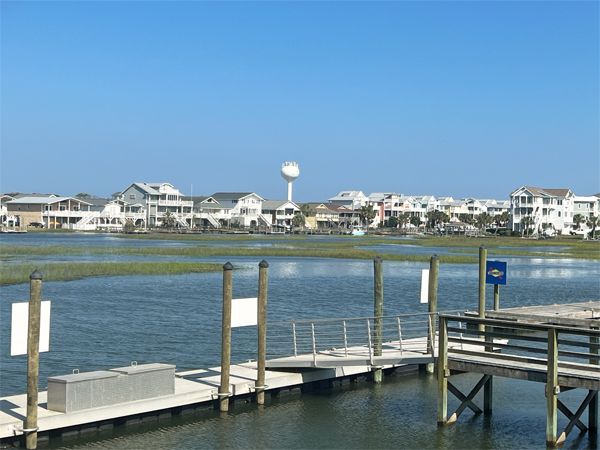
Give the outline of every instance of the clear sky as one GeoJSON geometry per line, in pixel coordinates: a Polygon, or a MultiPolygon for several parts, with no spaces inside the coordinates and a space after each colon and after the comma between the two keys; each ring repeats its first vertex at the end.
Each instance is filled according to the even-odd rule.
{"type": "Polygon", "coordinates": [[[599,2],[25,2],[1,1],[1,191],[41,192],[72,196],[81,191],[104,197],[126,188],[131,182],[169,182],[186,194],[209,195],[218,191],[253,191],[268,199],[284,199],[287,185],[279,173],[284,161],[297,161],[301,174],[294,184],[294,201],[323,201],[343,190],[442,196],[508,199],[510,192],[525,184],[545,188],[569,188],[579,196],[600,192],[599,108],[599,2]]]}

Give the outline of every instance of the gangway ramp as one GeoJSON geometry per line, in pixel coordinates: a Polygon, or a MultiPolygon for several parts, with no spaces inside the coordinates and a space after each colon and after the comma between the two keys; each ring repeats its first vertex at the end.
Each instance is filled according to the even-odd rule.
{"type": "Polygon", "coordinates": [[[433,363],[437,355],[437,313],[422,313],[390,316],[288,321],[267,324],[267,355],[266,368],[273,369],[331,368],[354,366],[369,366],[374,367],[433,363]]]}

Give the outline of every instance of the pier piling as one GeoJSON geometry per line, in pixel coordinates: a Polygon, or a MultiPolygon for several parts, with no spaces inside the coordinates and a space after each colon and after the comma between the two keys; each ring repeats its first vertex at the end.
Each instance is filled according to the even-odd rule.
{"type": "MultiPolygon", "coordinates": [[[[430,265],[428,285],[428,309],[429,313],[433,313],[437,312],[437,295],[438,285],[439,263],[439,257],[435,253],[430,260],[430,265]]],[[[436,331],[435,316],[429,314],[430,324],[428,331],[427,352],[434,355],[435,337],[436,331]]],[[[426,366],[427,373],[434,373],[434,364],[431,363],[426,366]]]]}
{"type": "Polygon", "coordinates": [[[30,289],[29,312],[28,324],[27,357],[28,364],[27,369],[27,410],[24,431],[26,435],[26,449],[37,449],[37,416],[38,402],[39,380],[39,349],[40,329],[42,274],[36,270],[30,276],[30,289]]]}
{"type": "MultiPolygon", "coordinates": [[[[479,249],[479,284],[478,307],[478,314],[480,318],[485,318],[485,299],[486,291],[485,293],[486,285],[486,268],[487,250],[485,245],[481,245],[479,249]]],[[[485,327],[481,323],[479,326],[479,331],[483,332],[485,327]]]]}
{"type": "Polygon", "coordinates": [[[232,275],[233,265],[228,261],[223,267],[223,300],[222,323],[222,341],[221,364],[221,376],[220,385],[218,393],[219,401],[219,408],[222,413],[228,411],[230,394],[229,389],[231,345],[231,320],[232,298],[232,275]]]}
{"type": "MultiPolygon", "coordinates": [[[[378,255],[374,260],[374,343],[374,356],[382,356],[382,334],[383,298],[383,261],[378,255]]],[[[381,383],[383,374],[381,367],[377,367],[373,368],[373,381],[376,383],[381,383]]]]}
{"type": "Polygon", "coordinates": [[[267,316],[267,302],[268,280],[268,263],[264,260],[259,263],[259,277],[258,300],[258,315],[257,319],[258,325],[258,347],[257,372],[256,392],[258,405],[263,405],[265,397],[265,378],[266,356],[266,336],[267,328],[266,324],[267,316]]]}

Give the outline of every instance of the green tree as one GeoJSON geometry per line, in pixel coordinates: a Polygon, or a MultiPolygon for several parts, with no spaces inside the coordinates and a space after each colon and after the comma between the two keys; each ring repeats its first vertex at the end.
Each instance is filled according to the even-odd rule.
{"type": "Polygon", "coordinates": [[[575,224],[575,228],[578,229],[580,228],[581,222],[582,224],[585,220],[584,216],[580,214],[575,214],[573,217],[573,223],[575,224]]]}
{"type": "Polygon", "coordinates": [[[123,226],[123,232],[128,233],[134,232],[136,229],[136,227],[132,219],[127,219],[124,225],[123,226]]]}
{"type": "Polygon", "coordinates": [[[292,224],[295,228],[297,227],[303,230],[305,225],[305,217],[301,212],[297,212],[292,219],[292,224]]]}
{"type": "Polygon", "coordinates": [[[461,213],[458,218],[460,222],[462,222],[466,224],[472,225],[474,221],[471,215],[466,213],[461,213]]]}
{"type": "Polygon", "coordinates": [[[397,228],[398,224],[398,217],[394,216],[390,216],[387,221],[387,226],[391,228],[397,228]]]}
{"type": "Polygon", "coordinates": [[[411,217],[409,213],[403,213],[398,216],[398,221],[401,231],[405,226],[410,220],[410,216],[411,217]]]}
{"type": "Polygon", "coordinates": [[[176,219],[174,215],[169,211],[165,212],[162,218],[162,222],[161,225],[162,227],[167,229],[174,228],[176,225],[176,219]]]}
{"type": "Polygon", "coordinates": [[[426,213],[426,217],[428,220],[430,228],[434,228],[437,225],[442,225],[445,223],[449,222],[449,216],[445,213],[441,211],[437,210],[433,210],[426,213]]]}
{"type": "Polygon", "coordinates": [[[421,220],[420,217],[416,216],[411,216],[409,220],[412,225],[418,228],[421,224],[421,220]]]}
{"type": "Polygon", "coordinates": [[[366,206],[362,206],[359,211],[359,214],[361,218],[361,221],[366,223],[367,231],[368,233],[368,228],[373,219],[376,217],[376,211],[374,210],[372,205],[368,205],[366,206]]]}
{"type": "Polygon", "coordinates": [[[75,199],[76,198],[84,200],[86,199],[90,199],[93,197],[90,194],[86,193],[79,193],[75,195],[75,199]]]}
{"type": "Polygon", "coordinates": [[[529,234],[529,228],[534,222],[533,218],[530,216],[526,216],[522,218],[521,219],[520,223],[523,228],[525,228],[521,231],[524,231],[526,236],[529,234]]]}
{"type": "Polygon", "coordinates": [[[498,225],[498,226],[502,226],[506,227],[508,224],[511,218],[510,213],[509,211],[504,211],[499,215],[495,216],[495,220],[498,225]]]}
{"type": "Polygon", "coordinates": [[[477,226],[482,230],[485,231],[485,228],[493,222],[493,217],[491,216],[486,212],[483,212],[477,216],[476,219],[477,226]]]}
{"type": "Polygon", "coordinates": [[[592,239],[595,237],[595,231],[598,224],[598,221],[599,217],[592,214],[590,214],[589,218],[586,224],[587,224],[588,227],[592,228],[590,235],[592,239]]]}

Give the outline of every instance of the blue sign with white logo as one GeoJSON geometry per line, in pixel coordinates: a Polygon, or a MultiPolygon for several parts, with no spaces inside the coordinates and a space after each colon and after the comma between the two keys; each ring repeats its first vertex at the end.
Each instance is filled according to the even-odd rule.
{"type": "Polygon", "coordinates": [[[506,285],[507,266],[507,262],[493,261],[486,261],[486,283],[491,284],[506,285]]]}

